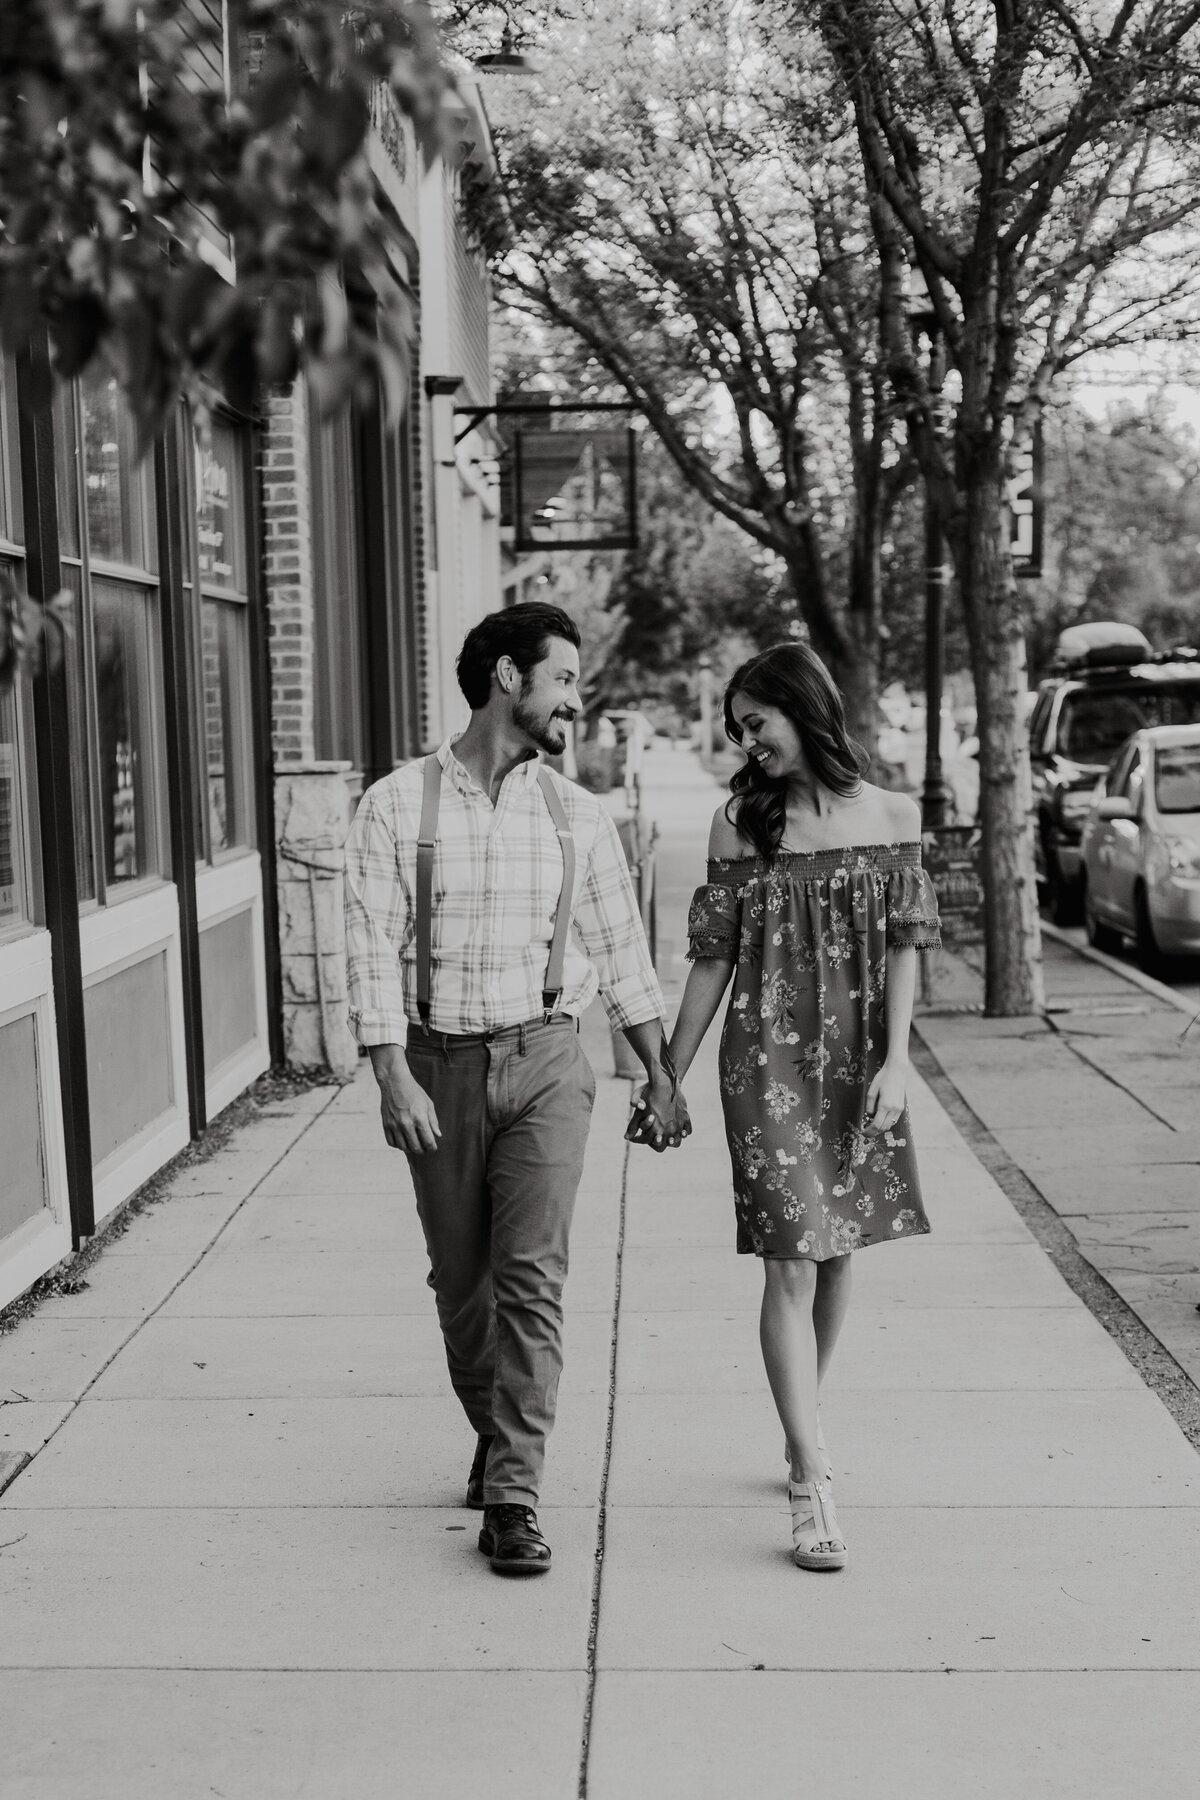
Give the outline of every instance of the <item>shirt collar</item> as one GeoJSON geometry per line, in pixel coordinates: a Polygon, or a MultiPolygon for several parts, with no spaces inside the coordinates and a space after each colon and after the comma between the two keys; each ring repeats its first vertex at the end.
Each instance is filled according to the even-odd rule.
{"type": "MultiPolygon", "coordinates": [[[[457,791],[463,794],[482,791],[474,778],[454,754],[454,746],[463,734],[460,730],[451,734],[435,752],[443,769],[448,774],[457,791]]],[[[505,782],[514,781],[525,788],[535,781],[540,760],[536,751],[531,751],[528,758],[514,767],[505,778],[505,782]]]]}

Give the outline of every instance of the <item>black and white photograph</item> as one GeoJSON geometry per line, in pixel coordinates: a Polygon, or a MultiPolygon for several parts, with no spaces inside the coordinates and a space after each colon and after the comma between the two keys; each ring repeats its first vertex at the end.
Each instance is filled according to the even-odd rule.
{"type": "Polygon", "coordinates": [[[0,1797],[11,1800],[1107,1800],[1184,1800],[1200,1760],[1200,0],[0,0],[0,1797]]]}

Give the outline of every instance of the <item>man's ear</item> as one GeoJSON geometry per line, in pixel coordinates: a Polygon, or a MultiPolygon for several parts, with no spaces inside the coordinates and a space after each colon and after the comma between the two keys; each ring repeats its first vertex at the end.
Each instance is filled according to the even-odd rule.
{"type": "Polygon", "coordinates": [[[495,672],[498,684],[501,690],[505,692],[511,692],[515,686],[516,670],[511,658],[506,655],[501,657],[497,662],[495,672]]]}

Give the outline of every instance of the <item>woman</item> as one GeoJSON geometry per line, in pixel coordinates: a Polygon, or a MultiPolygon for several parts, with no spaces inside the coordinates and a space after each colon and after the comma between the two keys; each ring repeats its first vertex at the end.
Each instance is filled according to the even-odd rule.
{"type": "Polygon", "coordinates": [[[734,977],[719,1053],[720,1085],[733,1170],[738,1251],[761,1256],[765,1278],[760,1335],[768,1379],[786,1433],[795,1562],[806,1569],[840,1569],[848,1556],[834,1513],[831,1474],[817,1413],[819,1392],[848,1306],[853,1250],[927,1231],[906,1109],[907,1053],[918,953],[940,943],[936,900],[920,865],[920,819],[913,800],[862,780],[863,757],[847,734],[842,701],[821,660],[803,645],[785,643],[759,654],[735,672],[724,697],[725,731],[747,756],[731,782],[732,798],[713,815],[707,884],[696,892],[689,920],[691,970],[669,1049],[682,1079],[734,977]]]}

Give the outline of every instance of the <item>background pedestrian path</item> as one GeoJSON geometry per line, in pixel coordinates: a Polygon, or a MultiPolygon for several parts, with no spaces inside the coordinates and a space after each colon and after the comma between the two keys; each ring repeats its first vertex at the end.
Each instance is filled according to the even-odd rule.
{"type": "MultiPolygon", "coordinates": [[[[851,1562],[842,1575],[810,1576],[792,1566],[783,1453],[757,1350],[758,1263],[736,1256],[712,1039],[688,1084],[696,1135],[678,1156],[625,1155],[626,1086],[613,1080],[604,1022],[594,1009],[586,1038],[601,1078],[567,1285],[567,1361],[542,1510],[555,1570],[533,1584],[498,1581],[473,1546],[479,1518],[459,1505],[473,1443],[449,1390],[404,1161],[382,1144],[371,1077],[276,1103],[103,1255],[84,1292],[52,1301],[0,1341],[0,1447],[35,1454],[0,1498],[0,1791],[7,1800],[186,1800],[219,1792],[230,1800],[487,1794],[491,1800],[573,1800],[584,1774],[590,1800],[693,1800],[817,1791],[828,1800],[1173,1795],[1190,1789],[1200,1697],[1200,1485],[1195,1454],[1170,1416],[1065,1283],[924,1084],[914,1080],[913,1113],[935,1236],[867,1251],[824,1411],[851,1562]]],[[[679,993],[684,899],[700,876],[714,788],[682,752],[652,759],[648,804],[663,823],[660,904],[671,999],[679,993]]]]}

